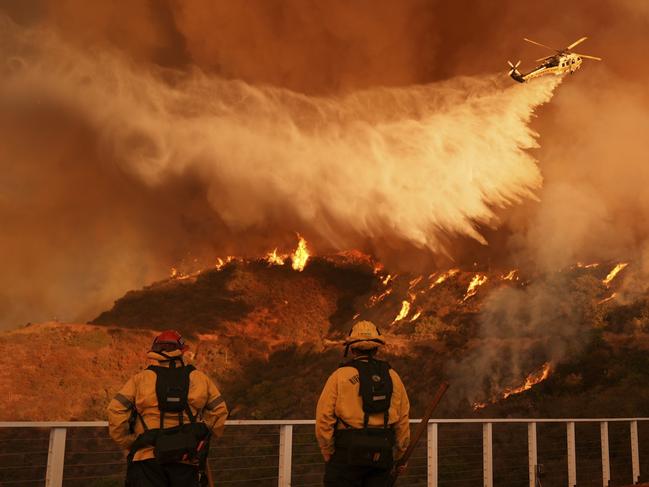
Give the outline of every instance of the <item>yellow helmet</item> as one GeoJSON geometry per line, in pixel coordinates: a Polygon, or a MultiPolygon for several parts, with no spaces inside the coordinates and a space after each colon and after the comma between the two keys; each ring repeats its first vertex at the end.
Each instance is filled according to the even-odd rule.
{"type": "Polygon", "coordinates": [[[385,344],[385,340],[381,336],[380,332],[376,326],[371,321],[360,321],[354,325],[344,343],[347,348],[352,348],[364,350],[368,350],[376,348],[385,344]]]}

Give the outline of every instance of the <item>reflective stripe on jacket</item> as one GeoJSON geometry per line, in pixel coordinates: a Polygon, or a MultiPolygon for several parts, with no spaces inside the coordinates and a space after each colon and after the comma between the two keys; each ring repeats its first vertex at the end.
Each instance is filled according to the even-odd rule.
{"type": "MultiPolygon", "coordinates": [[[[362,398],[359,394],[360,384],[357,368],[347,366],[339,368],[330,376],[325,385],[318,402],[316,410],[316,438],[323,454],[332,454],[334,450],[334,428],[345,428],[344,424],[337,420],[339,418],[352,428],[359,429],[363,427],[364,414],[362,407],[362,398]]],[[[390,405],[388,423],[394,428],[396,443],[395,459],[399,459],[405,452],[408,446],[410,438],[409,419],[409,400],[404,386],[399,376],[394,370],[390,369],[390,374],[393,384],[393,392],[390,405]]],[[[384,414],[370,415],[368,425],[372,427],[384,427],[384,414]]]]}
{"type": "MultiPolygon", "coordinates": [[[[150,370],[144,370],[131,377],[110,402],[108,408],[109,433],[112,439],[124,450],[130,450],[131,446],[135,440],[144,430],[139,417],[135,422],[134,433],[129,433],[129,421],[134,405],[149,429],[155,429],[160,427],[160,414],[156,393],[156,373],[150,370]]],[[[202,372],[195,370],[190,373],[190,383],[188,400],[192,413],[197,416],[197,420],[205,422],[214,437],[219,437],[223,431],[228,412],[225,402],[218,389],[208,376],[202,372]]],[[[134,457],[134,461],[144,460],[154,458],[152,446],[138,450],[134,457]]],[[[165,358],[154,352],[149,352],[148,356],[153,365],[168,367],[169,363],[165,358]]],[[[164,428],[174,427],[179,424],[178,415],[173,413],[165,413],[164,428]]],[[[180,351],[175,351],[166,354],[170,356],[181,356],[180,351]]],[[[183,413],[183,423],[190,421],[186,413],[183,413]]]]}

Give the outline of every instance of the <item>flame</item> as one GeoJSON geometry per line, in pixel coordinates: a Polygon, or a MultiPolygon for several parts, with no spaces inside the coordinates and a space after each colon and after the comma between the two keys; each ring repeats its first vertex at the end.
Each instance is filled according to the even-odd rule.
{"type": "Polygon", "coordinates": [[[509,273],[501,275],[501,279],[505,280],[509,280],[511,281],[516,279],[517,281],[518,279],[517,274],[518,270],[516,269],[512,269],[514,270],[509,271],[509,273]]]}
{"type": "Polygon", "coordinates": [[[382,293],[378,295],[375,295],[370,297],[368,307],[372,307],[374,306],[381,301],[386,297],[392,293],[392,289],[388,289],[382,293]]]}
{"type": "Polygon", "coordinates": [[[473,296],[477,293],[477,288],[481,286],[487,282],[488,278],[485,274],[476,274],[472,279],[468,287],[465,295],[462,301],[466,301],[469,298],[473,296]]]}
{"type": "Polygon", "coordinates": [[[234,260],[236,258],[233,256],[226,256],[225,260],[219,257],[216,261],[215,266],[216,270],[220,270],[226,265],[230,262],[234,260]]]}
{"type": "Polygon", "coordinates": [[[307,243],[305,239],[298,235],[299,240],[298,245],[295,251],[291,256],[292,260],[292,268],[295,270],[300,272],[304,270],[310,255],[307,247],[307,243]]]}
{"type": "Polygon", "coordinates": [[[423,276],[419,276],[409,281],[409,290],[411,290],[415,287],[416,287],[419,282],[423,279],[423,276]]]}
{"type": "Polygon", "coordinates": [[[197,272],[190,273],[179,271],[176,267],[172,267],[170,271],[169,272],[169,277],[170,279],[174,279],[178,281],[183,281],[186,279],[190,279],[190,278],[198,276],[201,272],[200,270],[196,271],[197,272]]]}
{"type": "MultiPolygon", "coordinates": [[[[429,287],[429,289],[431,289],[447,280],[448,278],[452,277],[458,273],[459,273],[459,269],[455,268],[451,269],[444,273],[439,276],[429,287]]],[[[429,276],[429,278],[430,278],[434,277],[434,273],[433,275],[429,276]]]]}
{"type": "MultiPolygon", "coordinates": [[[[523,392],[530,389],[535,385],[545,380],[549,377],[552,368],[550,363],[546,362],[539,370],[528,375],[525,380],[524,384],[518,387],[507,388],[499,395],[503,400],[509,397],[523,392]]],[[[477,402],[472,405],[473,410],[477,411],[484,408],[488,405],[488,402],[477,402]]],[[[491,400],[492,403],[496,402],[497,398],[491,400]]]]}
{"type": "Polygon", "coordinates": [[[544,364],[540,370],[527,376],[524,384],[518,387],[505,389],[502,394],[502,398],[505,399],[511,396],[528,390],[535,385],[543,381],[549,377],[551,370],[551,365],[549,362],[544,364]]]}
{"type": "Polygon", "coordinates": [[[619,263],[611,270],[603,281],[602,281],[604,285],[608,286],[622,270],[628,266],[628,263],[619,263]]]}
{"type": "Polygon", "coordinates": [[[180,280],[185,280],[197,275],[201,272],[200,270],[192,274],[186,273],[179,271],[176,267],[172,267],[170,270],[170,277],[171,279],[180,280]]]}
{"type": "Polygon", "coordinates": [[[276,248],[271,252],[267,253],[265,261],[266,260],[269,264],[274,265],[284,265],[286,256],[284,255],[279,255],[277,252],[277,248],[276,248]]]}
{"type": "Polygon", "coordinates": [[[598,304],[603,304],[616,298],[617,296],[617,292],[613,292],[610,296],[599,301],[598,304]]]}
{"type": "Polygon", "coordinates": [[[579,268],[589,269],[598,267],[600,264],[596,262],[595,263],[585,264],[581,262],[577,262],[576,266],[579,268]]]}
{"type": "Polygon", "coordinates": [[[381,281],[384,286],[388,286],[387,285],[390,281],[396,277],[396,275],[394,276],[390,274],[388,274],[385,278],[381,279],[383,280],[381,281]]]}
{"type": "Polygon", "coordinates": [[[416,321],[420,316],[421,316],[422,312],[420,309],[419,311],[417,311],[409,321],[412,322],[416,321]]]}
{"type": "Polygon", "coordinates": [[[403,302],[402,300],[402,305],[401,309],[399,313],[393,321],[393,323],[395,323],[399,321],[404,319],[408,314],[410,310],[410,302],[409,302],[405,300],[403,302]]]}

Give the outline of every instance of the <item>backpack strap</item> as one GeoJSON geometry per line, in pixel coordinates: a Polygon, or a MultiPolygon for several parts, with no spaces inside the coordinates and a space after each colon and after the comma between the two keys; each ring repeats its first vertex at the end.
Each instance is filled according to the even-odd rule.
{"type": "MultiPolygon", "coordinates": [[[[190,404],[189,403],[189,397],[187,397],[185,411],[191,423],[196,423],[196,416],[192,413],[190,404]]],[[[186,374],[186,380],[188,385],[187,392],[189,395],[190,376],[192,371],[196,370],[194,366],[190,364],[185,366],[184,367],[186,374]]],[[[182,418],[181,423],[182,425],[182,418]]]]}

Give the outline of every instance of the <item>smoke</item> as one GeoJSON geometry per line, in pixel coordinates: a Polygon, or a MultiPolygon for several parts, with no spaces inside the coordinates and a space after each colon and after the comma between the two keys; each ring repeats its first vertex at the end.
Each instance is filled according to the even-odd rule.
{"type": "MultiPolygon", "coordinates": [[[[229,233],[255,235],[255,245],[275,246],[278,238],[297,229],[315,239],[319,248],[344,249],[361,246],[367,240],[402,242],[434,252],[445,252],[440,236],[458,234],[484,242],[474,225],[494,223],[494,210],[530,198],[542,182],[538,168],[528,149],[536,146],[535,133],[527,126],[535,107],[549,100],[558,81],[551,79],[524,86],[505,84],[496,76],[479,76],[405,88],[373,88],[336,96],[306,96],[281,88],[250,85],[197,71],[181,73],[161,70],[151,65],[136,65],[111,49],[80,51],[46,30],[24,30],[5,22],[2,27],[2,57],[8,60],[0,87],[0,104],[8,108],[5,128],[14,139],[41,146],[21,155],[22,145],[2,157],[3,172],[11,174],[15,160],[31,159],[34,169],[49,159],[48,172],[62,187],[54,193],[39,191],[36,198],[16,193],[9,183],[2,194],[14,208],[4,216],[7,231],[6,255],[19,254],[22,240],[37,240],[45,250],[51,223],[68,235],[62,249],[38,258],[39,252],[26,252],[25,258],[40,261],[33,272],[12,274],[11,280],[26,283],[10,293],[11,302],[37,301],[41,291],[36,274],[64,274],[44,288],[57,290],[44,303],[58,302],[69,313],[83,313],[87,304],[110,295],[116,288],[155,276],[155,261],[173,254],[172,240],[179,246],[184,222],[172,221],[190,210],[192,198],[204,215],[207,201],[214,213],[211,233],[203,222],[189,232],[207,231],[209,242],[229,233]],[[15,214],[35,205],[39,213],[32,221],[18,223],[15,214]],[[109,192],[126,184],[129,201],[114,201],[109,192]],[[156,217],[151,198],[165,199],[165,187],[173,203],[162,204],[156,217]],[[179,188],[190,180],[199,194],[189,199],[179,188]],[[66,295],[76,290],[78,306],[66,295]],[[182,211],[168,211],[171,204],[182,205],[182,211]],[[156,239],[155,248],[145,248],[148,239],[156,239]],[[171,220],[160,226],[161,215],[171,220]],[[136,216],[125,216],[132,207],[136,216]],[[34,134],[40,127],[46,134],[34,134]]],[[[15,175],[18,183],[37,176],[31,173],[15,175]]],[[[255,247],[241,242],[238,253],[255,247]]],[[[14,319],[21,314],[5,303],[14,319]]],[[[201,241],[195,233],[185,240],[201,241]]]]}
{"type": "MultiPolygon", "coordinates": [[[[7,326],[49,318],[90,318],[121,294],[161,277],[180,261],[208,263],[217,255],[255,253],[293,243],[294,231],[302,232],[318,252],[355,246],[374,251],[388,266],[444,251],[467,260],[521,266],[548,273],[579,260],[629,260],[627,294],[645,292],[649,270],[646,232],[649,207],[646,195],[649,98],[646,87],[647,11],[642,2],[576,1],[523,2],[349,1],[131,1],[15,1],[11,15],[30,27],[0,25],[0,175],[0,252],[3,256],[0,299],[0,325],[7,326]],[[522,59],[525,69],[547,52],[521,42],[523,36],[560,47],[583,35],[592,37],[579,50],[606,58],[603,63],[590,62],[557,90],[552,103],[532,111],[552,96],[553,80],[544,78],[523,87],[486,73],[507,69],[504,61],[522,59]]],[[[516,383],[546,360],[558,362],[586,342],[589,306],[569,301],[570,284],[557,277],[518,291],[500,291],[490,296],[482,317],[482,346],[454,368],[456,390],[491,393],[516,383]]]]}
{"type": "Polygon", "coordinates": [[[541,277],[524,288],[519,289],[506,287],[494,290],[486,299],[481,308],[479,339],[469,346],[464,356],[449,366],[449,373],[454,386],[453,396],[459,400],[468,400],[471,405],[477,402],[496,400],[508,388],[522,385],[526,377],[547,363],[554,367],[569,357],[573,358],[589,343],[593,327],[601,321],[601,310],[594,306],[593,297],[599,289],[599,281],[587,275],[576,278],[567,271],[541,277]]]}

